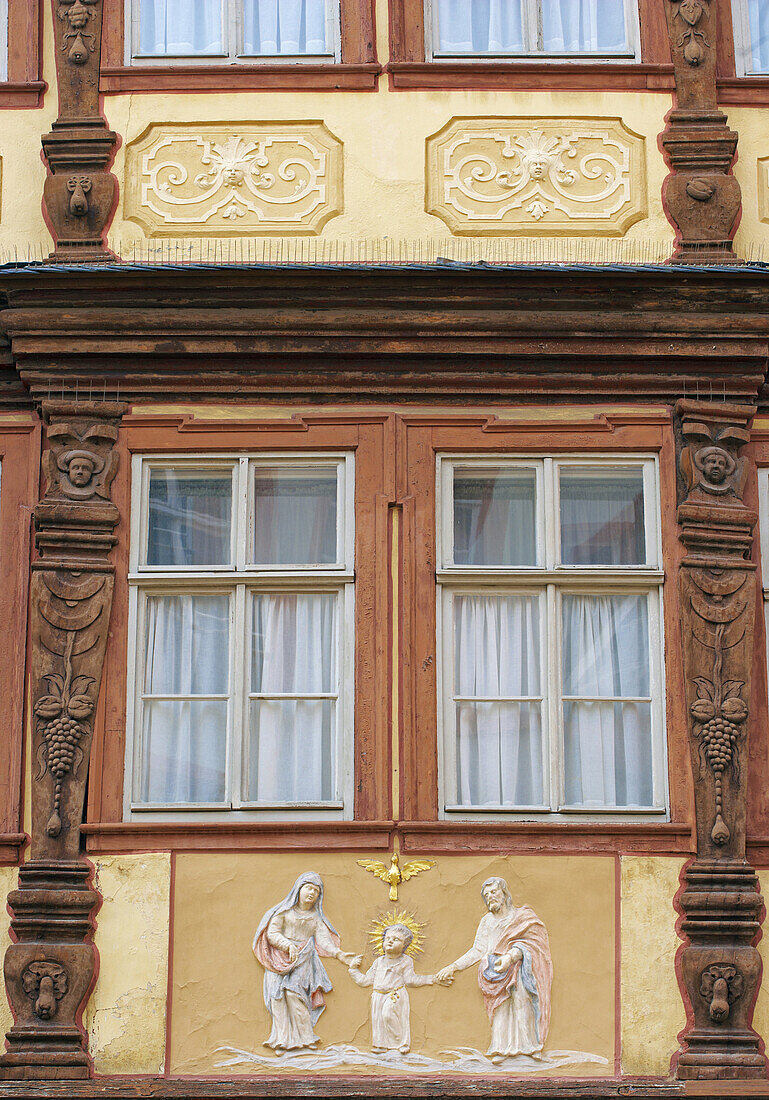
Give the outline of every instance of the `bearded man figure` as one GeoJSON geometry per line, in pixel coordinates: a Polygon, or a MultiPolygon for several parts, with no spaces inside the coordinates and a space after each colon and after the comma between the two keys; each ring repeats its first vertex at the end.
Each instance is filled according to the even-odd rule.
{"type": "Polygon", "coordinates": [[[496,1063],[521,1054],[540,1057],[547,1036],[550,1019],[550,998],[553,972],[547,930],[530,907],[514,905],[507,883],[503,878],[493,877],[483,883],[481,893],[488,911],[480,921],[473,945],[467,952],[436,975],[438,981],[453,978],[456,973],[478,963],[478,981],[491,1023],[491,1042],[487,1055],[496,1063]]]}

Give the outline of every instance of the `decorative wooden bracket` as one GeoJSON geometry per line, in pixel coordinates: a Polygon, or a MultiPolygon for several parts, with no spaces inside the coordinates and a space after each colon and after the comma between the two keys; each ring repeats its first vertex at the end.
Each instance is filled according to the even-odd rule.
{"type": "Polygon", "coordinates": [[[727,117],[718,109],[716,94],[716,60],[717,0],[661,0],[666,10],[676,87],[676,106],[668,115],[666,131],[660,136],[671,172],[663,186],[663,200],[667,214],[677,233],[673,263],[742,263],[734,253],[732,239],[741,207],[741,193],[738,181],[731,173],[739,135],[727,127],[727,117]]]}
{"type": "Polygon", "coordinates": [[[750,1022],[761,971],[761,959],[755,947],[763,905],[755,872],[746,861],[746,806],[750,688],[755,607],[755,566],[748,560],[757,516],[742,503],[749,461],[739,453],[748,440],[753,407],[682,401],[677,404],[680,432],[679,463],[686,490],[677,512],[681,540],[687,551],[679,576],[688,714],[688,732],[694,775],[697,842],[697,856],[685,872],[685,888],[679,899],[686,942],[679,952],[689,1014],[676,1072],[681,1079],[766,1078],[766,1064],[750,1022]]]}
{"type": "Polygon", "coordinates": [[[46,493],[33,512],[39,559],[33,563],[31,590],[33,765],[31,858],[19,871],[19,888],[9,895],[15,941],[5,953],[4,976],[16,1023],[8,1034],[8,1051],[0,1060],[0,1078],[52,1079],[88,1077],[92,1071],[80,1019],[94,981],[96,954],[92,939],[92,915],[100,900],[90,885],[91,866],[80,856],[80,836],[93,725],[111,610],[114,571],[109,556],[120,514],[108,495],[118,464],[114,449],[123,407],[117,404],[88,402],[80,404],[42,403],[48,445],[43,456],[46,493]]]}
{"type": "Polygon", "coordinates": [[[43,150],[50,172],[44,187],[44,205],[56,247],[49,260],[56,262],[78,262],[116,259],[105,243],[105,233],[117,197],[117,179],[108,171],[118,136],[108,128],[99,107],[99,83],[103,0],[52,0],[56,62],[59,94],[59,116],[51,131],[42,138],[43,150]]]}

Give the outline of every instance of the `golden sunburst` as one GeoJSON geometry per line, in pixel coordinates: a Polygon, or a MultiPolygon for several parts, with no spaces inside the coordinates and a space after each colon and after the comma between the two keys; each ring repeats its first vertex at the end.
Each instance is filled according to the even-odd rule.
{"type": "Polygon", "coordinates": [[[402,924],[412,932],[413,938],[411,943],[406,950],[406,954],[413,956],[417,952],[423,951],[424,937],[421,930],[426,926],[417,921],[413,914],[405,911],[397,911],[393,909],[386,914],[376,919],[372,925],[372,930],[369,934],[372,949],[375,954],[380,956],[384,955],[383,942],[384,934],[387,928],[393,925],[402,924]]]}

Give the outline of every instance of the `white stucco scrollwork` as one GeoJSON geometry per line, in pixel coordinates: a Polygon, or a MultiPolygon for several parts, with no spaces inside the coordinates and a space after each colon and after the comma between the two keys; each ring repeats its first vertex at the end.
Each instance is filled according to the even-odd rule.
{"type": "Polygon", "coordinates": [[[318,235],[326,221],[342,211],[342,145],[321,122],[305,122],[224,124],[153,124],[127,148],[125,217],[138,222],[149,236],[287,235],[318,235]]]}
{"type": "Polygon", "coordinates": [[[621,236],[629,226],[647,215],[645,140],[631,131],[617,118],[456,118],[427,140],[426,210],[446,223],[454,234],[598,235],[621,236]]]}

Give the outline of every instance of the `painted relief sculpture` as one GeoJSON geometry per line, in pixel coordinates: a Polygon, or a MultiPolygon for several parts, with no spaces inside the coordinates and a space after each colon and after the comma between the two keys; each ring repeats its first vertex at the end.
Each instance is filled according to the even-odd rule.
{"type": "Polygon", "coordinates": [[[488,913],[481,918],[473,945],[464,955],[438,973],[437,981],[453,979],[455,973],[478,963],[478,981],[491,1023],[492,1035],[488,1054],[495,1063],[522,1054],[540,1056],[547,1036],[550,1018],[550,996],[553,972],[547,930],[528,906],[515,907],[506,880],[491,877],[483,885],[481,891],[488,913]]]}
{"type": "Polygon", "coordinates": [[[379,922],[374,937],[378,956],[365,974],[361,970],[363,956],[355,956],[349,967],[350,975],[359,986],[372,987],[371,1008],[372,1048],[376,1054],[394,1050],[402,1054],[408,1054],[411,1048],[409,987],[427,986],[437,984],[450,985],[454,977],[445,977],[439,981],[435,975],[416,975],[412,955],[419,947],[417,938],[420,934],[419,926],[408,914],[392,914],[379,922]]]}
{"type": "Polygon", "coordinates": [[[320,1041],[313,1028],[325,1007],[324,993],[330,992],[333,986],[321,961],[322,957],[331,957],[350,964],[354,957],[341,951],[339,936],[323,913],[323,883],[321,877],[313,872],[307,872],[299,876],[286,897],[266,913],[259,924],[253,944],[254,954],[265,970],[264,985],[264,1002],[272,1017],[272,1030],[265,1044],[278,1052],[313,1049],[320,1041]]]}
{"type": "Polygon", "coordinates": [[[746,807],[750,689],[755,605],[755,566],[749,559],[757,515],[742,501],[750,465],[741,450],[748,441],[753,407],[682,401],[677,405],[681,443],[679,461],[685,492],[678,509],[680,538],[687,552],[679,573],[690,746],[694,777],[698,856],[685,871],[685,888],[679,899],[684,918],[680,931],[688,938],[680,951],[682,975],[693,1022],[686,1028],[677,1067],[678,1076],[685,1079],[763,1078],[766,1070],[758,1038],[749,1025],[762,966],[755,945],[763,903],[753,868],[746,861],[746,807]]]}
{"type": "Polygon", "coordinates": [[[16,1022],[7,1037],[8,1051],[0,1060],[0,1077],[41,1078],[89,1077],[92,1068],[79,1022],[95,975],[92,913],[99,899],[90,885],[91,867],[80,854],[80,835],[93,727],[112,604],[113,566],[109,559],[120,515],[108,496],[117,466],[115,446],[123,406],[107,403],[62,404],[43,402],[42,414],[48,430],[43,462],[46,484],[44,496],[34,509],[35,540],[40,555],[31,568],[31,670],[33,729],[32,821],[30,859],[19,871],[19,888],[9,896],[15,942],[5,952],[4,977],[16,1022]]]}
{"type": "Polygon", "coordinates": [[[661,0],[666,11],[676,87],[676,106],[668,115],[667,127],[660,139],[671,171],[664,185],[663,196],[666,212],[677,233],[673,261],[685,263],[740,263],[733,251],[732,239],[741,206],[741,189],[731,170],[739,136],[727,127],[727,117],[718,109],[716,79],[717,0],[661,0]]]}

